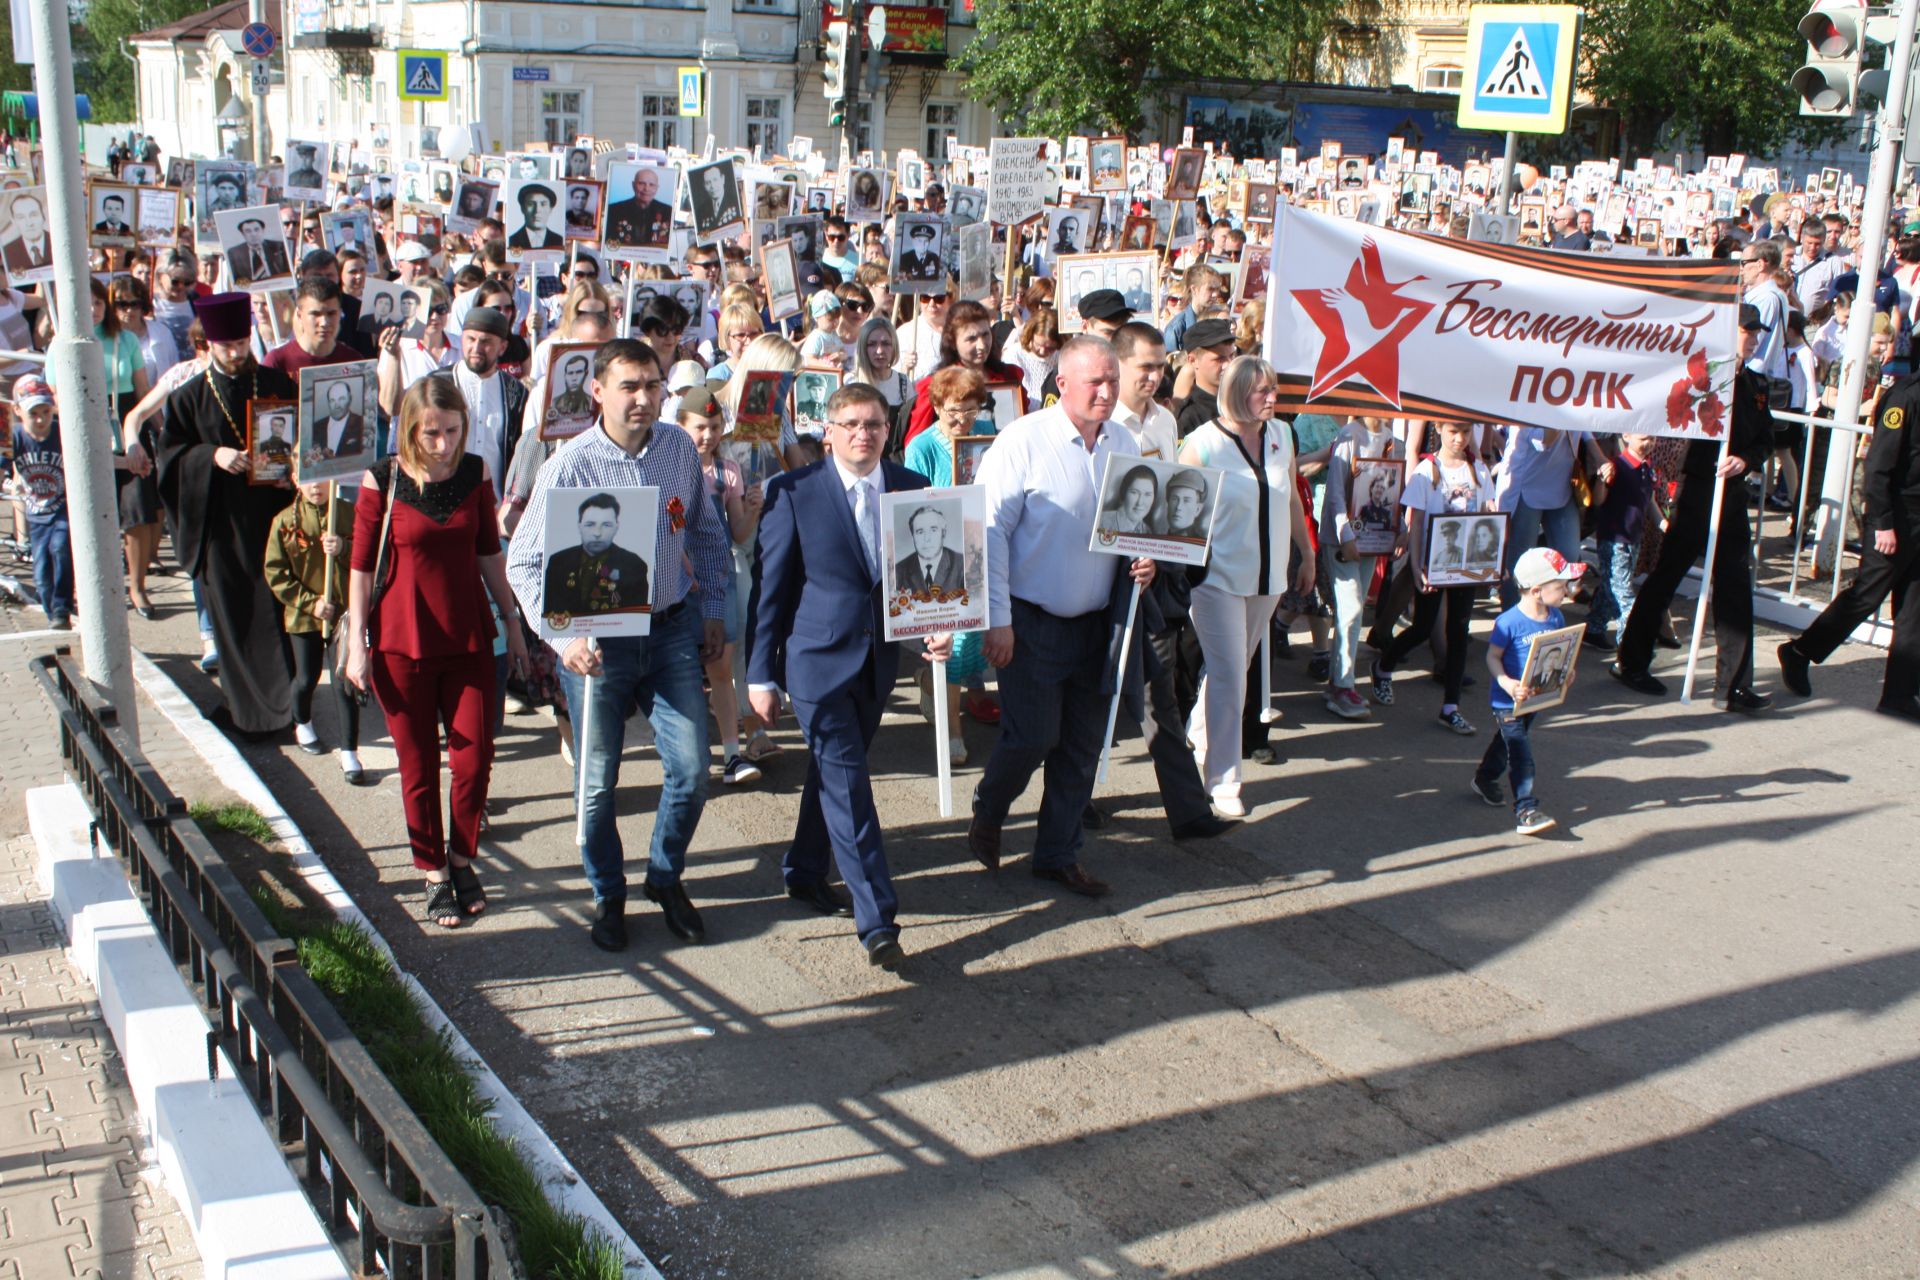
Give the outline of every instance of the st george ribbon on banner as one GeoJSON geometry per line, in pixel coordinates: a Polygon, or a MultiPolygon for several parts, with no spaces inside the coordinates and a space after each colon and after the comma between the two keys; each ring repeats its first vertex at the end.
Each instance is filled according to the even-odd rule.
{"type": "Polygon", "coordinates": [[[1279,412],[1319,411],[1724,440],[1730,416],[1740,291],[1737,263],[1708,259],[1622,258],[1438,238],[1338,219],[1283,206],[1278,217],[1265,343],[1279,378],[1279,412]]]}

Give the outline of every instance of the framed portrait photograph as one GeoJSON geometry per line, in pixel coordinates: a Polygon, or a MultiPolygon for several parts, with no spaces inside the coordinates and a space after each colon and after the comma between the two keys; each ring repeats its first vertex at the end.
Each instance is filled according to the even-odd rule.
{"type": "Polygon", "coordinates": [[[885,639],[892,641],[937,634],[981,630],[987,627],[986,489],[981,485],[912,490],[883,494],[880,504],[885,639]]]}
{"type": "Polygon", "coordinates": [[[184,220],[184,210],[181,191],[175,188],[147,186],[136,189],[134,210],[135,234],[139,247],[153,249],[171,248],[178,244],[184,220]]]}
{"type": "Polygon", "coordinates": [[[1169,165],[1164,197],[1178,201],[1190,201],[1197,197],[1202,179],[1204,153],[1201,149],[1184,147],[1176,149],[1169,165]]]}
{"type": "Polygon", "coordinates": [[[892,292],[904,294],[940,293],[945,291],[946,221],[942,216],[930,214],[902,214],[897,217],[891,276],[892,292]]]}
{"type": "Polygon", "coordinates": [[[368,360],[328,366],[314,366],[300,370],[295,477],[298,483],[339,480],[357,481],[362,472],[373,465],[376,457],[375,405],[378,361],[368,360]]]}
{"type": "Polygon", "coordinates": [[[248,483],[256,485],[272,485],[291,479],[297,447],[297,403],[286,400],[249,400],[247,404],[247,420],[249,424],[249,455],[252,465],[248,483]]]}
{"type": "Polygon", "coordinates": [[[95,247],[132,247],[136,242],[134,221],[137,189],[130,184],[95,180],[88,184],[88,242],[95,247]]]}
{"type": "Polygon", "coordinates": [[[1583,623],[1535,634],[1529,643],[1527,660],[1521,676],[1521,683],[1537,692],[1515,703],[1515,713],[1523,715],[1557,708],[1565,702],[1573,678],[1585,628],[1583,623]]]}
{"type": "Polygon", "coordinates": [[[989,382],[985,388],[988,399],[987,411],[990,416],[996,431],[1003,431],[1027,412],[1024,388],[1018,383],[989,382]]]}
{"type": "Polygon", "coordinates": [[[568,181],[564,185],[564,197],[563,238],[568,241],[598,241],[600,233],[602,204],[605,187],[603,183],[589,179],[568,181]]]}
{"type": "Polygon", "coordinates": [[[1267,293],[1270,279],[1272,246],[1268,244],[1255,245],[1250,243],[1243,248],[1241,267],[1235,278],[1235,290],[1230,304],[1235,311],[1244,303],[1264,299],[1267,293]]]}
{"type": "Polygon", "coordinates": [[[805,207],[807,212],[823,215],[833,210],[835,191],[831,185],[808,185],[806,189],[805,207]]]}
{"type": "Polygon", "coordinates": [[[1426,521],[1426,569],[1429,583],[1435,587],[1497,584],[1502,578],[1504,548],[1507,531],[1507,515],[1498,511],[1430,514],[1426,521]]]}
{"type": "Polygon", "coordinates": [[[165,171],[165,186],[183,189],[193,184],[194,166],[195,162],[189,158],[171,157],[166,160],[165,171]]]}
{"type": "Polygon", "coordinates": [[[558,176],[565,181],[587,180],[594,178],[594,151],[590,140],[583,143],[579,142],[565,149],[558,176]]]}
{"type": "Polygon", "coordinates": [[[1403,461],[1392,457],[1354,458],[1348,502],[1349,521],[1355,533],[1355,552],[1364,555],[1390,555],[1402,527],[1400,499],[1405,474],[1403,461]]]}
{"type": "Polygon", "coordinates": [[[466,234],[476,231],[482,221],[493,215],[498,197],[499,184],[485,179],[463,175],[457,179],[446,223],[450,231],[466,234]]]}
{"type": "Polygon", "coordinates": [[[827,420],[827,405],[833,394],[840,388],[843,375],[838,369],[808,365],[795,373],[793,387],[792,421],[796,434],[823,437],[827,420]]]}
{"type": "Polygon", "coordinates": [[[986,204],[986,193],[983,188],[968,186],[949,187],[947,215],[951,226],[956,229],[983,223],[986,204]]]}
{"type": "Polygon", "coordinates": [[[874,168],[856,168],[849,171],[847,182],[847,219],[851,223],[884,221],[886,214],[885,198],[887,183],[887,174],[885,170],[874,168]]]}
{"type": "Polygon", "coordinates": [[[289,287],[293,284],[292,264],[280,222],[280,209],[276,204],[222,211],[215,214],[216,233],[220,249],[226,260],[230,279],[235,289],[253,292],[289,287]]]}
{"type": "Polygon", "coordinates": [[[1136,317],[1152,318],[1154,306],[1154,282],[1158,271],[1159,255],[1149,250],[1144,253],[1119,253],[1063,255],[1056,259],[1054,271],[1057,322],[1062,332],[1078,332],[1084,327],[1078,304],[1087,294],[1104,289],[1117,290],[1136,317]]]}
{"type": "Polygon", "coordinates": [[[1157,226],[1155,217],[1149,215],[1127,216],[1118,240],[1118,247],[1121,252],[1151,252],[1154,245],[1157,226]]]}
{"type": "Polygon", "coordinates": [[[543,440],[562,440],[578,435],[591,428],[598,417],[598,408],[592,397],[590,386],[594,356],[599,343],[559,343],[553,347],[544,386],[544,395],[540,413],[539,438],[543,440]]]}
{"type": "Polygon", "coordinates": [[[1205,564],[1224,473],[1216,469],[1111,453],[1107,458],[1100,489],[1101,499],[1088,547],[1091,551],[1186,564],[1205,564]]]}
{"type": "Polygon", "coordinates": [[[746,177],[751,189],[749,202],[750,216],[755,219],[774,221],[792,214],[797,189],[795,185],[771,176],[755,176],[751,169],[746,177]]]}
{"type": "Polygon", "coordinates": [[[673,208],[678,192],[679,170],[671,165],[618,160],[609,166],[602,247],[617,260],[664,260],[671,244],[673,225],[673,208]]]}
{"type": "MultiPolygon", "coordinates": [[[[351,249],[367,256],[373,241],[370,213],[365,210],[341,212],[328,212],[321,215],[322,242],[329,251],[336,253],[351,249]]],[[[374,273],[370,268],[369,275],[370,281],[374,273]]]]}
{"type": "Polygon", "coordinates": [[[556,176],[554,166],[554,156],[547,152],[521,151],[507,153],[504,174],[508,181],[541,181],[551,183],[556,176]]]}
{"type": "Polygon", "coordinates": [[[195,181],[196,240],[204,244],[217,244],[218,240],[215,218],[219,213],[245,208],[251,183],[253,166],[245,161],[194,161],[195,181]]]}
{"type": "Polygon", "coordinates": [[[972,435],[953,438],[951,442],[953,459],[952,473],[957,485],[966,486],[974,483],[981,462],[998,437],[994,435],[972,435]]]}
{"type": "Polygon", "coordinates": [[[1088,190],[1098,193],[1111,193],[1124,192],[1127,188],[1126,141],[1125,136],[1103,136],[1090,139],[1088,147],[1088,190]]]}
{"type": "Polygon", "coordinates": [[[819,216],[802,214],[776,219],[777,237],[786,240],[791,244],[796,263],[818,263],[823,245],[823,221],[819,216]]]}
{"type": "Polygon", "coordinates": [[[451,164],[436,162],[428,167],[428,189],[431,202],[441,210],[451,209],[458,171],[451,164]]]}
{"type": "Polygon", "coordinates": [[[287,201],[320,204],[326,202],[331,149],[331,142],[295,139],[287,144],[285,174],[282,184],[282,198],[287,201]]]}
{"type": "Polygon", "coordinates": [[[789,240],[779,239],[761,246],[761,266],[768,299],[768,314],[776,321],[799,313],[803,304],[800,290],[798,264],[792,244],[789,240]]]}
{"type": "Polygon", "coordinates": [[[567,486],[548,490],[544,542],[546,554],[538,630],[543,639],[554,641],[585,637],[647,635],[650,630],[658,530],[659,489],[649,486],[595,488],[567,486]]]}
{"type": "Polygon", "coordinates": [[[781,387],[787,375],[773,370],[748,371],[737,398],[731,436],[738,441],[777,444],[780,437],[781,387]]]}
{"type": "Polygon", "coordinates": [[[560,185],[549,179],[516,179],[507,182],[503,211],[507,237],[507,252],[510,260],[520,260],[530,253],[562,254],[565,246],[559,211],[561,206],[560,185]]]}
{"type": "Polygon", "coordinates": [[[402,297],[407,298],[406,311],[410,314],[417,311],[418,301],[410,287],[398,281],[390,281],[369,275],[363,288],[360,314],[357,327],[359,333],[377,336],[384,328],[403,323],[402,297]]]}
{"type": "Polygon", "coordinates": [[[955,228],[954,234],[958,248],[958,290],[960,299],[978,301],[991,296],[993,248],[991,224],[976,222],[955,228]]]}
{"type": "MultiPolygon", "coordinates": [[[[746,223],[735,159],[725,158],[689,168],[687,172],[689,199],[695,238],[696,242],[710,242],[738,232],[746,223]]],[[[779,217],[791,211],[789,206],[779,209],[779,217]]]]}
{"type": "Polygon", "coordinates": [[[430,310],[433,304],[431,292],[424,284],[404,286],[397,300],[398,306],[397,322],[401,325],[401,337],[418,340],[424,338],[430,310]]]}

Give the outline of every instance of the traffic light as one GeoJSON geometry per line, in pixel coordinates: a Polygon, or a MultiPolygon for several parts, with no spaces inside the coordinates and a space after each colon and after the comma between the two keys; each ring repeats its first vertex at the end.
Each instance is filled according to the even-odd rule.
{"type": "Polygon", "coordinates": [[[1800,115],[1843,119],[1855,110],[1861,60],[1864,48],[1867,11],[1864,6],[1828,0],[1819,0],[1798,24],[1798,29],[1808,43],[1807,61],[1788,81],[1801,98],[1800,115]]]}
{"type": "Polygon", "coordinates": [[[835,21],[827,24],[824,30],[823,53],[824,95],[829,101],[836,101],[846,96],[846,69],[849,29],[846,21],[835,21]]]}

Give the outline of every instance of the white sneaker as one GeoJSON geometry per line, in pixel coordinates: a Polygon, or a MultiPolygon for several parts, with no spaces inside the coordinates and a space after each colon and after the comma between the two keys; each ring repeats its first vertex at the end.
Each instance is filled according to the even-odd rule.
{"type": "Polygon", "coordinates": [[[962,737],[955,736],[949,739],[950,764],[956,766],[968,763],[969,755],[966,743],[962,737]]]}
{"type": "Polygon", "coordinates": [[[1213,797],[1212,804],[1216,812],[1222,816],[1236,818],[1244,818],[1248,811],[1239,796],[1223,796],[1217,795],[1213,797]]]}
{"type": "Polygon", "coordinates": [[[1370,709],[1364,699],[1352,688],[1333,688],[1324,695],[1325,704],[1330,711],[1341,718],[1352,720],[1370,718],[1370,709]]]}
{"type": "Polygon", "coordinates": [[[761,770],[754,764],[736,753],[728,759],[722,773],[722,780],[725,785],[741,785],[759,780],[763,776],[761,770]]]}

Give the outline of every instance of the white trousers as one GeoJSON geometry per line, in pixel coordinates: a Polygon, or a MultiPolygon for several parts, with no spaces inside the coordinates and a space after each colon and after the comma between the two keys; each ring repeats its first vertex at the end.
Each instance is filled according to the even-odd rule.
{"type": "Polygon", "coordinates": [[[1189,730],[1204,783],[1215,798],[1239,797],[1241,778],[1241,727],[1251,660],[1279,602],[1280,595],[1237,596],[1205,582],[1192,591],[1191,618],[1202,651],[1205,671],[1189,730]]]}

